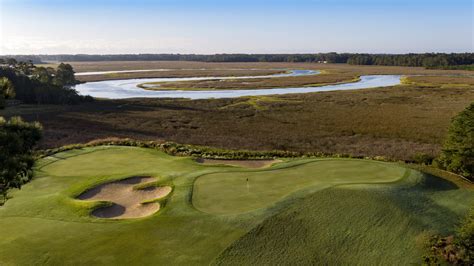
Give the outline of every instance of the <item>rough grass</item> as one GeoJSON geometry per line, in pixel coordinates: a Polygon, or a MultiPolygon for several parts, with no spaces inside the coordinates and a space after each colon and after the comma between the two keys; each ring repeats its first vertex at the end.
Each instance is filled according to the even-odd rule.
{"type": "Polygon", "coordinates": [[[339,73],[335,74],[324,74],[290,77],[284,77],[253,79],[244,79],[216,80],[187,81],[179,82],[170,82],[146,83],[147,85],[152,84],[156,84],[156,87],[150,86],[152,87],[147,86],[146,89],[157,90],[207,90],[246,89],[262,89],[273,88],[290,87],[313,86],[319,86],[342,83],[353,82],[358,81],[358,76],[350,73],[339,73]]]}
{"type": "Polygon", "coordinates": [[[231,149],[271,150],[276,149],[282,150],[347,154],[358,156],[384,156],[393,159],[409,160],[421,153],[436,156],[439,152],[452,117],[462,110],[474,100],[474,85],[467,82],[473,79],[466,76],[453,78],[453,74],[473,73],[467,71],[427,70],[422,68],[318,64],[210,63],[188,62],[78,62],[73,64],[78,70],[87,71],[161,68],[258,68],[321,69],[324,73],[310,78],[317,78],[337,73],[341,75],[382,74],[429,74],[431,77],[408,77],[415,83],[392,87],[351,91],[324,92],[288,95],[207,100],[159,99],[101,100],[76,106],[50,106],[22,105],[0,110],[0,116],[22,115],[26,120],[38,120],[44,125],[44,137],[40,148],[55,147],[73,143],[87,142],[98,138],[117,137],[127,137],[144,140],[167,140],[184,143],[231,149]],[[420,79],[429,79],[430,86],[423,86],[415,82],[420,79]]]}
{"type": "MultiPolygon", "coordinates": [[[[0,210],[0,259],[2,265],[73,264],[166,264],[207,265],[219,255],[217,262],[245,265],[254,254],[259,254],[262,262],[275,262],[266,255],[275,255],[281,265],[297,262],[308,262],[308,254],[318,258],[312,261],[323,263],[347,262],[351,255],[356,263],[369,264],[380,262],[381,254],[387,258],[385,265],[395,264],[393,258],[402,254],[400,261],[419,262],[421,249],[415,244],[421,228],[432,231],[450,229],[465,212],[466,206],[473,203],[473,192],[434,177],[416,174],[390,185],[350,186],[351,192],[334,192],[330,189],[312,193],[307,190],[297,191],[272,207],[256,210],[250,214],[232,215],[212,215],[197,211],[190,203],[194,179],[216,172],[236,171],[236,167],[218,166],[203,166],[188,158],[169,156],[159,151],[139,148],[102,146],[69,151],[47,157],[38,163],[34,180],[12,194],[12,198],[0,210]],[[89,212],[101,205],[73,199],[78,195],[97,184],[138,175],[146,175],[158,177],[157,184],[173,185],[174,191],[165,205],[158,213],[146,218],[121,221],[113,221],[91,217],[89,212]],[[252,233],[255,245],[253,250],[241,250],[252,233]],[[269,253],[264,249],[271,245],[282,254],[269,253]],[[334,253],[321,256],[326,250],[334,253]],[[269,241],[267,245],[263,243],[263,239],[269,241]]],[[[346,160],[340,160],[340,169],[344,168],[346,160]]]]}
{"type": "Polygon", "coordinates": [[[231,68],[252,69],[276,69],[274,68],[304,69],[325,70],[347,72],[357,72],[363,74],[453,74],[465,74],[472,75],[472,72],[464,70],[429,70],[422,67],[377,66],[368,66],[341,64],[328,64],[306,63],[264,63],[260,62],[254,63],[228,63],[206,62],[174,61],[94,61],[92,62],[66,62],[73,66],[76,72],[103,71],[128,70],[169,68],[170,69],[198,69],[202,68],[211,69],[227,69],[231,68]]]}
{"type": "Polygon", "coordinates": [[[224,265],[384,265],[418,265],[425,249],[424,245],[427,237],[435,232],[452,233],[452,225],[457,223],[460,213],[467,211],[466,207],[474,203],[472,192],[459,190],[446,181],[432,177],[412,176],[408,184],[369,186],[356,185],[342,186],[321,191],[293,202],[281,212],[267,219],[229,247],[216,259],[215,264],[224,265]],[[459,212],[462,207],[463,212],[459,212]]]}
{"type": "MultiPolygon", "coordinates": [[[[94,61],[92,62],[66,62],[73,66],[76,72],[105,71],[137,70],[144,69],[159,69],[163,68],[172,69],[212,69],[219,72],[226,68],[241,69],[267,69],[267,73],[276,73],[268,69],[282,68],[297,69],[310,69],[328,71],[336,71],[340,73],[350,73],[358,75],[377,74],[427,74],[431,75],[436,74],[463,74],[472,75],[472,71],[460,69],[456,70],[428,69],[420,67],[377,66],[365,66],[341,64],[292,63],[231,63],[199,62],[173,61],[104,61],[100,62],[94,61]]],[[[183,77],[191,75],[203,75],[201,71],[191,71],[160,72],[125,73],[108,75],[81,76],[77,78],[82,81],[92,81],[127,78],[175,77],[183,77]]],[[[47,64],[42,66],[56,67],[58,64],[47,64]]],[[[209,72],[209,74],[203,74],[209,76],[214,72],[209,72]]],[[[220,74],[224,76],[230,74],[220,74]]]]}
{"type": "Polygon", "coordinates": [[[87,142],[98,138],[117,137],[127,137],[145,140],[167,140],[184,143],[232,149],[308,151],[312,152],[343,153],[361,156],[383,156],[396,159],[407,160],[420,153],[425,153],[433,156],[439,153],[452,117],[462,110],[474,100],[474,87],[466,88],[433,88],[405,85],[388,88],[287,95],[282,96],[249,97],[234,99],[199,100],[136,99],[109,101],[102,101],[74,106],[47,106],[25,105],[10,107],[0,112],[4,116],[20,115],[28,121],[37,120],[44,125],[44,137],[40,147],[56,147],[73,143],[87,142]]]}
{"type": "Polygon", "coordinates": [[[285,72],[284,70],[276,70],[266,69],[256,70],[242,69],[228,70],[214,69],[210,70],[198,69],[185,69],[187,70],[175,69],[177,70],[165,71],[152,71],[142,72],[120,73],[114,73],[95,75],[85,75],[77,76],[77,79],[83,82],[88,82],[106,80],[128,79],[135,78],[168,78],[191,77],[203,77],[226,76],[237,76],[260,75],[270,75],[285,72]]]}
{"type": "Polygon", "coordinates": [[[470,88],[474,87],[474,76],[412,76],[404,78],[404,82],[406,83],[423,87],[439,87],[443,88],[458,87],[470,88]]]}

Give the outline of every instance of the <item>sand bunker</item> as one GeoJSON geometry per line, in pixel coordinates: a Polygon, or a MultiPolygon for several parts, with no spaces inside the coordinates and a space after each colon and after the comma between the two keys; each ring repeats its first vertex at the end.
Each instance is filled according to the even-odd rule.
{"type": "Polygon", "coordinates": [[[261,168],[270,166],[275,163],[280,162],[282,161],[280,160],[272,160],[274,159],[268,160],[230,160],[210,159],[206,159],[200,158],[196,160],[196,161],[203,164],[210,165],[223,165],[221,164],[236,166],[250,168],[261,168]]]}
{"type": "Polygon", "coordinates": [[[165,197],[171,192],[172,188],[169,186],[160,187],[150,186],[140,189],[134,188],[138,185],[141,185],[156,181],[156,178],[150,177],[133,177],[122,180],[103,184],[86,191],[77,197],[78,199],[85,200],[105,201],[112,202],[113,205],[97,209],[92,212],[92,215],[101,218],[125,219],[130,218],[135,218],[148,216],[156,212],[160,209],[160,204],[157,202],[145,202],[154,200],[165,197]]]}

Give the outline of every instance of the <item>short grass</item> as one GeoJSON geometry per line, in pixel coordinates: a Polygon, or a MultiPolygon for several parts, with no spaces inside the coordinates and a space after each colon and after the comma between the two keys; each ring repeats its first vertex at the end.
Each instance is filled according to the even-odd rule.
{"type": "Polygon", "coordinates": [[[283,164],[272,169],[255,171],[241,171],[209,174],[201,177],[194,183],[193,196],[193,203],[196,208],[204,212],[222,214],[232,214],[249,211],[268,206],[301,189],[310,187],[314,190],[320,190],[336,185],[352,183],[370,183],[393,182],[403,177],[410,174],[410,170],[393,164],[371,161],[360,160],[324,159],[315,161],[306,162],[299,160],[292,164],[283,164]]]}
{"type": "MultiPolygon", "coordinates": [[[[209,166],[198,164],[190,158],[170,156],[155,150],[139,148],[103,146],[69,151],[50,156],[38,162],[35,179],[20,190],[12,192],[12,197],[0,210],[0,260],[2,265],[74,264],[142,265],[157,264],[206,265],[213,261],[232,264],[245,264],[253,259],[262,262],[275,262],[266,253],[269,246],[275,246],[275,252],[281,251],[284,244],[288,253],[277,254],[280,264],[290,264],[294,262],[308,262],[308,254],[313,254],[314,262],[346,262],[352,257],[361,264],[374,264],[380,262],[381,254],[388,258],[385,265],[396,264],[394,258],[403,253],[402,262],[410,261],[419,262],[421,250],[415,243],[423,230],[450,231],[474,199],[472,190],[409,169],[410,175],[389,184],[371,184],[342,186],[321,190],[310,190],[317,185],[310,182],[293,185],[284,175],[274,177],[289,186],[282,200],[268,198],[265,205],[244,214],[219,215],[199,211],[192,205],[192,193],[195,180],[218,174],[233,173],[254,173],[259,180],[258,171],[228,166],[209,166]],[[75,200],[75,196],[87,189],[103,182],[125,178],[137,175],[157,176],[157,184],[170,184],[175,188],[161,211],[147,218],[120,221],[99,219],[89,215],[97,203],[75,200]],[[242,254],[261,255],[263,259],[242,257],[242,254]],[[255,244],[254,249],[245,250],[247,243],[255,244]],[[322,256],[326,250],[335,253],[322,256]],[[262,240],[269,241],[266,246],[262,240]]],[[[406,170],[397,165],[358,160],[330,160],[302,159],[288,160],[267,169],[271,171],[292,171],[301,167],[315,167],[311,169],[300,168],[302,175],[313,175],[319,163],[330,174],[334,170],[333,179],[340,179],[350,175],[349,181],[392,181],[399,178],[406,170]],[[373,177],[359,168],[376,171],[373,177]],[[351,171],[358,171],[359,175],[353,175],[351,171]],[[325,163],[335,164],[329,167],[325,163]]],[[[332,178],[324,177],[329,184],[332,178]]],[[[225,189],[222,185],[215,189],[225,189]]]]}

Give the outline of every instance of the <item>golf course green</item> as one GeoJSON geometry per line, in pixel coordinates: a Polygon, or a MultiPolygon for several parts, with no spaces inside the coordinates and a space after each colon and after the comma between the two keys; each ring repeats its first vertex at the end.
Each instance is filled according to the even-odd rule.
{"type": "Polygon", "coordinates": [[[362,160],[327,159],[315,161],[297,161],[290,164],[286,164],[282,167],[276,167],[267,170],[253,171],[242,171],[222,172],[206,175],[197,179],[194,185],[193,196],[193,203],[196,208],[205,212],[219,214],[229,214],[255,210],[276,203],[292,193],[305,188],[309,188],[313,191],[322,189],[341,184],[360,183],[375,183],[392,182],[402,178],[405,173],[409,174],[409,170],[392,164],[362,160]]]}
{"type": "Polygon", "coordinates": [[[258,169],[232,166],[200,164],[190,157],[175,157],[153,149],[117,146],[98,146],[67,151],[48,156],[37,162],[34,179],[19,190],[12,191],[10,199],[0,209],[0,265],[75,264],[111,264],[115,265],[172,264],[202,265],[217,264],[236,265],[259,264],[375,264],[394,265],[420,263],[424,251],[423,242],[431,233],[449,234],[474,202],[474,193],[447,180],[406,168],[401,164],[355,159],[285,159],[268,167],[258,169]],[[83,193],[103,184],[135,177],[153,177],[151,185],[158,187],[170,187],[170,193],[159,199],[160,209],[146,217],[126,219],[109,219],[94,217],[93,211],[111,204],[103,201],[85,200],[77,198],[83,193]]]}

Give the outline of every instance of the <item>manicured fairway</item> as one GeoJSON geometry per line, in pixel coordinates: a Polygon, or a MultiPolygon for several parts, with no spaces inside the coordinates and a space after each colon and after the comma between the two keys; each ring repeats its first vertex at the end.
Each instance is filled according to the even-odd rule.
{"type": "Polygon", "coordinates": [[[229,214],[254,210],[275,203],[294,192],[304,188],[310,188],[314,190],[319,190],[336,185],[355,183],[373,183],[392,182],[402,178],[406,172],[407,176],[410,170],[392,164],[362,160],[325,159],[303,163],[299,160],[280,169],[275,169],[255,171],[239,171],[209,174],[201,177],[194,183],[193,198],[193,203],[196,208],[205,212],[219,214],[229,214]]]}
{"type": "Polygon", "coordinates": [[[311,159],[285,160],[265,169],[247,169],[238,167],[202,165],[189,158],[169,156],[157,150],[129,147],[110,147],[104,146],[64,152],[38,161],[35,179],[20,190],[12,193],[12,197],[0,210],[0,265],[72,264],[143,265],[171,264],[204,265],[211,263],[234,264],[265,263],[270,264],[315,263],[319,264],[334,263],[397,265],[420,262],[422,249],[418,243],[429,233],[448,233],[474,202],[473,190],[461,188],[446,180],[406,169],[401,165],[363,160],[335,159],[311,159]],[[116,220],[95,218],[90,213],[103,203],[75,199],[78,195],[99,184],[134,176],[156,177],[156,186],[172,186],[172,192],[161,204],[160,211],[145,218],[116,220]],[[246,182],[247,177],[249,181],[248,194],[246,182]]]}

